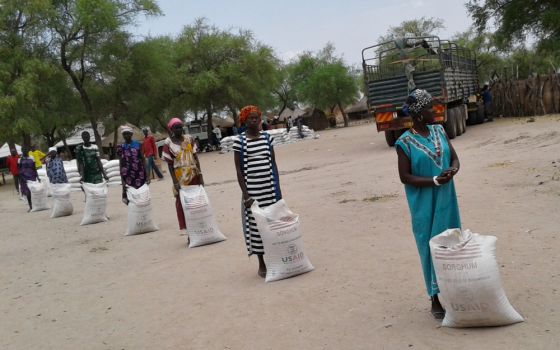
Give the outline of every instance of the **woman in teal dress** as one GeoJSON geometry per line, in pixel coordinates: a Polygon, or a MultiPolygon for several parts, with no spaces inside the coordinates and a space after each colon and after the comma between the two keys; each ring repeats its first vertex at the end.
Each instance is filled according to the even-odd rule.
{"type": "Polygon", "coordinates": [[[413,127],[402,135],[395,144],[398,157],[398,164],[400,180],[404,185],[411,216],[412,228],[419,253],[426,287],[432,302],[431,312],[436,319],[442,319],[445,313],[438,298],[439,291],[429,248],[429,239],[450,228],[461,228],[460,218],[453,178],[458,172],[460,165],[458,157],[442,126],[437,124],[433,124],[432,97],[427,91],[418,89],[412,92],[407,99],[405,107],[413,121],[413,127]]]}

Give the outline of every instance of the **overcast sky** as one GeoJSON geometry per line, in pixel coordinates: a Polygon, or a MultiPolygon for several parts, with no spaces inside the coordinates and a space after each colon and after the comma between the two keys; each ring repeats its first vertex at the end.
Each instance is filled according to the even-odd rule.
{"type": "Polygon", "coordinates": [[[159,17],[140,20],[140,25],[131,30],[138,36],[177,35],[185,25],[191,24],[197,17],[206,17],[210,23],[224,29],[236,29],[241,28],[251,30],[259,41],[272,47],[280,58],[288,60],[305,50],[318,51],[328,42],[332,42],[348,64],[361,65],[361,48],[375,44],[379,36],[386,33],[388,27],[399,25],[402,21],[423,17],[421,16],[443,18],[446,28],[438,33],[441,38],[448,38],[454,34],[468,29],[471,24],[471,19],[468,15],[464,6],[465,0],[346,0],[342,1],[326,0],[285,0],[281,1],[233,0],[157,0],[163,14],[159,17]]]}

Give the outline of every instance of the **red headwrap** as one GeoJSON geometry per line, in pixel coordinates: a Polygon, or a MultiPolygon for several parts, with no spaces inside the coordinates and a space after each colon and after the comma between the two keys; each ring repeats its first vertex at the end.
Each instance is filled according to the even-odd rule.
{"type": "Polygon", "coordinates": [[[259,115],[259,118],[262,114],[260,110],[257,106],[251,105],[249,105],[242,108],[239,114],[239,120],[240,124],[244,124],[245,121],[250,114],[255,113],[259,115]]]}
{"type": "Polygon", "coordinates": [[[168,122],[167,126],[168,130],[170,130],[171,132],[172,127],[177,124],[182,124],[182,123],[181,119],[174,117],[168,122]]]}

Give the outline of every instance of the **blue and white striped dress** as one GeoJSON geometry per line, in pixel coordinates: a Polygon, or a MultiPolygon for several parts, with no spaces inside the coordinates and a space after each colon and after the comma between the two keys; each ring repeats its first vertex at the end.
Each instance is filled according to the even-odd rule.
{"type": "MultiPolygon", "coordinates": [[[[248,193],[251,197],[257,201],[260,207],[266,207],[278,201],[279,195],[277,175],[273,166],[272,157],[272,141],[267,133],[261,132],[258,138],[252,139],[247,138],[244,132],[234,140],[233,150],[240,154],[243,174],[248,193]]],[[[242,221],[246,244],[249,255],[256,254],[264,254],[263,244],[254,218],[250,208],[245,208],[242,201],[242,221]]]]}

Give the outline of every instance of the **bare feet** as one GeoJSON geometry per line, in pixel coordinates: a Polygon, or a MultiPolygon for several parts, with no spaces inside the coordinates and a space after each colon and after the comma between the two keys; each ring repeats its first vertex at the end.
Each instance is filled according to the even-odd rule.
{"type": "Polygon", "coordinates": [[[442,306],[437,295],[436,295],[432,297],[431,315],[432,314],[434,318],[438,320],[442,320],[445,316],[445,311],[442,306]]]}
{"type": "Polygon", "coordinates": [[[267,273],[266,267],[264,267],[264,269],[259,267],[258,274],[259,277],[264,278],[266,277],[266,273],[267,273]]]}

